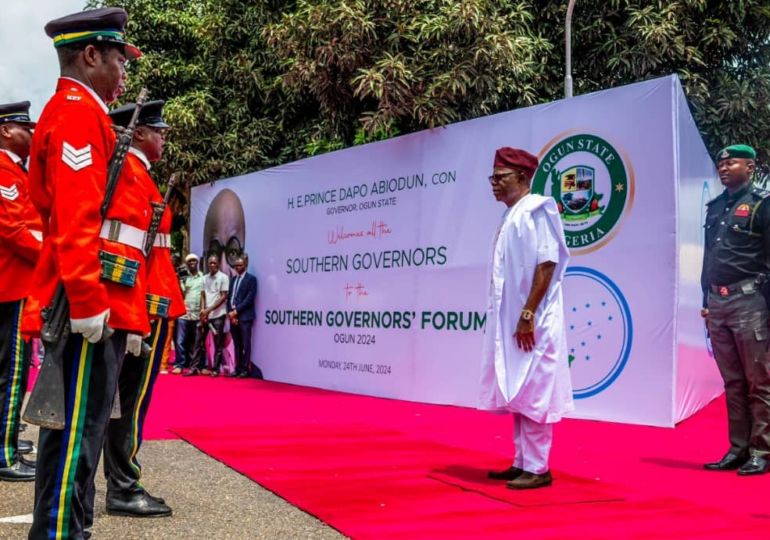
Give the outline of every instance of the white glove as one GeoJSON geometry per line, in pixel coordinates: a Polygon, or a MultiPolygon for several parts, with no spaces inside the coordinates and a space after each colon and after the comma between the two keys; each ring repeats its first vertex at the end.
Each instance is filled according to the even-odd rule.
{"type": "Polygon", "coordinates": [[[128,334],[127,336],[126,349],[127,353],[137,357],[141,356],[142,336],[135,334],[128,334]]]}
{"type": "Polygon", "coordinates": [[[107,322],[109,320],[110,310],[108,309],[103,312],[94,316],[82,319],[71,319],[70,321],[72,333],[81,333],[85,339],[91,343],[96,343],[101,340],[104,326],[107,322]]]}

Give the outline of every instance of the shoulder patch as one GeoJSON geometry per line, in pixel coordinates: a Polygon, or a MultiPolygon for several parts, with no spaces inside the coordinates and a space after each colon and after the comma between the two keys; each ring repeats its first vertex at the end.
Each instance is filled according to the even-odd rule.
{"type": "Polygon", "coordinates": [[[19,195],[18,190],[16,184],[14,184],[7,188],[0,186],[0,197],[1,197],[10,201],[13,201],[17,199],[19,195]]]}
{"type": "Polygon", "coordinates": [[[753,186],[751,190],[751,193],[756,196],[763,199],[770,197],[770,191],[767,190],[763,188],[757,186],[753,186]]]}
{"type": "Polygon", "coordinates": [[[63,144],[62,155],[62,161],[75,171],[78,171],[92,164],[92,157],[91,146],[90,144],[80,149],[76,149],[65,141],[63,144]]]}

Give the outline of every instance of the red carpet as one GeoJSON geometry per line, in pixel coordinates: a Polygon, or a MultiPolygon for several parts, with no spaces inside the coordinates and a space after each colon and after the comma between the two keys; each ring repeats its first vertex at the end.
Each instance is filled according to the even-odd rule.
{"type": "Polygon", "coordinates": [[[720,399],[674,430],[585,421],[567,420],[556,427],[553,454],[554,486],[544,490],[518,493],[486,483],[482,473],[488,468],[507,468],[512,451],[510,418],[471,410],[379,399],[260,381],[180,377],[160,376],[147,423],[146,438],[171,438],[170,428],[192,444],[350,536],[357,538],[409,537],[414,538],[457,537],[496,538],[767,538],[770,532],[770,475],[742,479],[733,473],[712,473],[702,470],[702,463],[721,456],[727,447],[724,404],[720,399]]]}
{"type": "MultiPolygon", "coordinates": [[[[472,461],[472,465],[451,465],[429,472],[428,477],[456,487],[521,507],[549,506],[595,502],[607,502],[622,501],[624,489],[620,487],[590,479],[586,479],[559,471],[552,471],[552,475],[556,478],[551,488],[531,491],[520,491],[507,489],[504,482],[489,479],[486,472],[500,467],[499,459],[491,460],[489,455],[479,454],[480,458],[472,461]]],[[[473,457],[466,452],[462,457],[466,462],[473,457]]]]}

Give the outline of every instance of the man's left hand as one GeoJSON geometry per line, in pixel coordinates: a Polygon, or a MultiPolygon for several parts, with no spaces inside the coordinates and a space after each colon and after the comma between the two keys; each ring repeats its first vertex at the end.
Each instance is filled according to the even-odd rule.
{"type": "Polygon", "coordinates": [[[526,352],[531,352],[534,348],[535,344],[534,329],[535,329],[534,322],[534,318],[528,321],[520,317],[514,337],[518,347],[526,352]]]}

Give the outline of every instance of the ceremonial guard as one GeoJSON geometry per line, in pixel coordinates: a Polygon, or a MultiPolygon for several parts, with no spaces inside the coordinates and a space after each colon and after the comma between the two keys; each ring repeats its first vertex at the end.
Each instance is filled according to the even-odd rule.
{"type": "MultiPolygon", "coordinates": [[[[149,173],[151,162],[161,160],[166,133],[171,128],[162,119],[163,100],[145,103],[139,117],[132,144],[123,173],[128,182],[142,184],[153,212],[150,229],[157,232],[151,246],[146,243],[148,258],[146,308],[152,321],[152,333],[148,341],[153,352],[145,358],[127,354],[119,378],[121,418],[110,420],[104,450],[105,461],[104,465],[108,488],[106,505],[108,514],[135,517],[159,517],[171,515],[172,511],[163,500],[149,495],[140,482],[142,469],[137,459],[137,454],[142,443],[144,422],[149,407],[153,389],[161,365],[165,344],[169,339],[169,321],[185,314],[185,307],[171,258],[170,243],[171,213],[149,173]]],[[[110,115],[115,125],[128,126],[136,105],[128,105],[113,111],[110,115]]],[[[168,194],[173,186],[167,186],[168,194]]]]}
{"type": "Polygon", "coordinates": [[[29,155],[34,124],[29,117],[29,102],[0,105],[0,262],[0,381],[0,481],[33,481],[35,476],[34,464],[25,460],[20,454],[32,451],[29,442],[22,448],[19,442],[20,414],[28,380],[31,348],[21,335],[21,317],[30,286],[32,274],[40,253],[42,237],[42,224],[39,215],[29,198],[27,172],[24,164],[29,155]]]}
{"type": "Polygon", "coordinates": [[[720,461],[704,465],[707,470],[736,470],[742,476],[765,474],[770,450],[770,366],[768,321],[769,317],[766,292],[770,273],[770,192],[752,185],[756,153],[753,148],[743,145],[733,145],[722,150],[717,157],[718,174],[725,190],[708,204],[705,226],[705,245],[702,278],[704,297],[702,316],[706,317],[715,359],[724,382],[727,408],[730,448],[720,461]]]}
{"type": "MultiPolygon", "coordinates": [[[[80,12],[49,22],[44,29],[56,46],[61,72],[55,93],[42,112],[32,144],[29,183],[30,198],[40,214],[44,225],[42,250],[32,280],[32,288],[22,321],[23,332],[38,337],[43,327],[44,317],[59,311],[47,311],[61,283],[69,305],[70,334],[46,347],[46,364],[62,366],[64,386],[64,429],[40,428],[33,523],[29,538],[87,538],[85,508],[92,489],[125,350],[140,352],[142,336],[151,331],[145,305],[143,238],[151,220],[142,184],[118,181],[112,203],[102,216],[110,164],[116,164],[113,154],[117,142],[105,104],[114,101],[126,86],[125,62],[140,57],[140,52],[125,41],[126,11],[115,7],[80,12]]],[[[34,392],[40,392],[42,371],[34,392]]]]}

